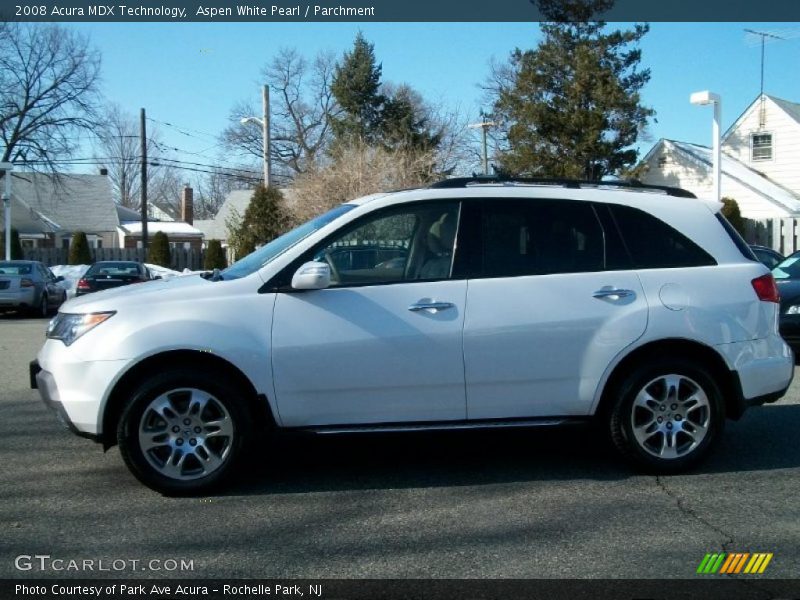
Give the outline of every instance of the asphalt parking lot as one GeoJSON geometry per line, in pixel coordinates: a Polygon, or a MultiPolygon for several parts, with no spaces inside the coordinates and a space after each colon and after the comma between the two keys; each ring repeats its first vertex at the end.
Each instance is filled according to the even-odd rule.
{"type": "Polygon", "coordinates": [[[46,320],[0,317],[0,578],[45,576],[331,578],[559,578],[563,577],[666,578],[692,577],[706,552],[770,552],[775,554],[764,577],[790,578],[800,575],[800,387],[797,377],[787,397],[774,405],[750,411],[740,422],[731,422],[713,457],[693,474],[660,478],[632,473],[582,429],[552,431],[312,438],[288,437],[263,444],[263,454],[252,461],[249,474],[235,482],[225,494],[204,498],[165,498],[142,486],[128,472],[115,448],[104,454],[99,446],[64,430],[29,387],[27,365],[41,346],[46,320]],[[115,572],[19,571],[14,557],[37,554],[67,560],[144,561],[115,572]],[[153,560],[191,560],[192,571],[143,571],[141,565],[153,560]]]}

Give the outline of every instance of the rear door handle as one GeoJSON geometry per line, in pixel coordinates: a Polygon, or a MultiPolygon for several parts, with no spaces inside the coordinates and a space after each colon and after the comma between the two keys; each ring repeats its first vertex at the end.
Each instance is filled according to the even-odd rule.
{"type": "Polygon", "coordinates": [[[408,310],[413,312],[426,311],[436,312],[454,307],[454,303],[448,302],[424,301],[420,301],[409,306],[408,310]]]}
{"type": "Polygon", "coordinates": [[[635,295],[634,291],[627,289],[604,288],[594,292],[593,297],[599,299],[607,299],[615,300],[621,298],[630,297],[635,295]]]}

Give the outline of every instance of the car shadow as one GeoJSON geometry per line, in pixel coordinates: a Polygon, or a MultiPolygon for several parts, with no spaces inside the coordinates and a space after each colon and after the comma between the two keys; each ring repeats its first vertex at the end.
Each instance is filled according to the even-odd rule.
{"type": "MultiPolygon", "coordinates": [[[[529,481],[574,480],[616,481],[640,475],[622,460],[597,431],[584,425],[558,429],[527,429],[394,434],[359,434],[332,436],[280,434],[260,446],[264,451],[258,458],[250,457],[237,477],[222,495],[264,495],[335,491],[484,485],[529,481]]],[[[800,446],[794,442],[800,423],[800,405],[773,405],[749,410],[739,422],[728,421],[725,433],[712,453],[701,465],[686,475],[772,470],[800,467],[800,446]]]]}

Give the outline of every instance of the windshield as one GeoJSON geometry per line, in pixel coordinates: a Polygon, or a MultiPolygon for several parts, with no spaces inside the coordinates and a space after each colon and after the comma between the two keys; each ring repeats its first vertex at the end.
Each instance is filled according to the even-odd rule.
{"type": "Polygon", "coordinates": [[[221,272],[221,278],[225,280],[237,279],[251,274],[264,266],[278,256],[299,242],[355,207],[355,205],[343,204],[307,222],[275,239],[246,256],[221,272]]]}
{"type": "Polygon", "coordinates": [[[800,253],[795,253],[781,262],[772,270],[773,276],[777,279],[793,279],[800,278],[800,253]]]}

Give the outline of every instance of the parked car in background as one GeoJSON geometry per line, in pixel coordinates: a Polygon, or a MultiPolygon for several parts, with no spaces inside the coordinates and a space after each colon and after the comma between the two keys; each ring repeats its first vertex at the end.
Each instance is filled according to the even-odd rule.
{"type": "Polygon", "coordinates": [[[146,266],[134,261],[100,261],[91,266],[77,283],[75,296],[79,296],[104,290],[152,280],[161,277],[154,277],[146,266]]]}
{"type": "Polygon", "coordinates": [[[30,366],[31,383],[74,432],[109,446],[117,444],[128,467],[144,484],[168,494],[199,493],[223,481],[236,464],[251,465],[269,458],[263,438],[280,429],[320,434],[549,426],[594,422],[626,459],[651,472],[674,473],[697,464],[721,436],[726,419],[739,419],[749,407],[776,401],[785,394],[794,374],[793,354],[778,332],[778,294],[773,276],[719,212],[722,205],[674,188],[625,184],[480,178],[451,179],[419,189],[368,196],[340,205],[274,240],[219,273],[187,276],[71,300],[50,324],[44,346],[30,366]]]}
{"type": "Polygon", "coordinates": [[[45,317],[67,300],[67,292],[59,283],[63,281],[63,277],[56,277],[43,263],[36,261],[14,260],[12,261],[0,261],[0,312],[14,311],[21,310],[37,316],[45,317]]]}
{"type": "Polygon", "coordinates": [[[780,295],[780,306],[779,329],[782,336],[797,354],[800,350],[800,250],[787,257],[772,270],[780,295]]]}
{"type": "Polygon", "coordinates": [[[785,257],[781,254],[773,249],[765,246],[755,245],[750,245],[750,247],[757,259],[770,269],[775,268],[779,263],[783,261],[785,257]]]}

